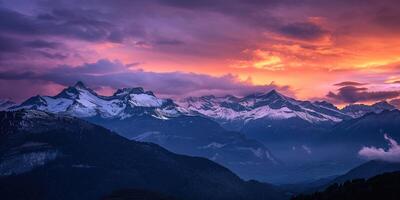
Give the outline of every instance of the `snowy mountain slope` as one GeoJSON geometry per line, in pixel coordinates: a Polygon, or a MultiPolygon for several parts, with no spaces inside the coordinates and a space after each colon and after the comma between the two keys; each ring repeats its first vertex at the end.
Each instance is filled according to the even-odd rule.
{"type": "Polygon", "coordinates": [[[238,121],[245,123],[252,120],[262,119],[283,120],[291,118],[298,118],[312,124],[325,123],[336,123],[348,118],[350,117],[328,102],[318,102],[312,103],[308,101],[300,101],[283,95],[274,90],[267,93],[254,94],[241,98],[232,96],[218,97],[213,96],[191,97],[185,99],[178,104],[187,109],[193,114],[199,114],[216,120],[221,122],[238,121]]]}
{"type": "Polygon", "coordinates": [[[385,101],[380,101],[382,102],[378,102],[371,105],[359,104],[351,104],[343,108],[342,111],[343,112],[353,117],[354,118],[358,118],[363,116],[368,113],[372,113],[372,112],[377,114],[382,112],[383,111],[388,110],[388,111],[397,109],[396,108],[396,107],[390,104],[385,101]]]}
{"type": "Polygon", "coordinates": [[[33,110],[21,110],[10,112],[0,112],[0,195],[1,199],[27,199],[92,200],[99,199],[115,190],[130,188],[140,188],[148,190],[164,192],[180,199],[188,199],[199,200],[203,199],[220,200],[287,199],[285,195],[272,186],[254,181],[248,182],[241,179],[229,170],[209,160],[202,158],[174,154],[155,144],[131,141],[116,134],[104,128],[74,117],[54,114],[33,110]]]}
{"type": "Polygon", "coordinates": [[[96,92],[88,88],[81,82],[77,82],[74,86],[66,88],[56,96],[35,96],[30,98],[19,105],[16,105],[9,101],[0,101],[0,109],[5,110],[16,110],[25,108],[34,109],[55,113],[59,113],[66,114],[78,117],[90,117],[99,116],[103,118],[114,118],[123,119],[135,116],[149,115],[161,119],[165,119],[182,115],[199,115],[207,117],[222,123],[238,123],[242,125],[250,121],[259,119],[278,120],[284,120],[294,118],[299,119],[311,124],[333,124],[341,121],[345,119],[357,118],[369,112],[380,112],[384,110],[393,110],[395,107],[385,102],[376,103],[370,106],[361,104],[350,105],[340,110],[331,103],[324,101],[314,102],[297,100],[283,95],[274,90],[267,93],[258,93],[249,95],[241,98],[230,95],[223,97],[208,96],[196,97],[188,97],[176,104],[170,99],[164,99],[156,97],[151,91],[145,91],[139,87],[118,89],[112,96],[103,96],[96,94],[96,92]]]}
{"type": "Polygon", "coordinates": [[[4,99],[0,99],[0,111],[6,110],[11,107],[16,105],[16,103],[15,103],[10,100],[4,99]]]}
{"type": "Polygon", "coordinates": [[[271,182],[275,180],[273,169],[278,169],[282,166],[282,162],[263,144],[255,140],[250,139],[241,133],[226,130],[213,120],[199,116],[194,116],[180,115],[182,116],[172,117],[167,120],[163,120],[148,116],[141,116],[122,119],[108,118],[85,118],[89,121],[103,126],[118,133],[128,139],[139,141],[155,143],[175,153],[204,157],[221,164],[227,167],[241,176],[246,179],[257,179],[271,182]]]}
{"type": "Polygon", "coordinates": [[[241,98],[230,95],[222,97],[209,96],[195,97],[188,97],[178,102],[179,105],[190,112],[188,113],[201,115],[215,120],[223,124],[236,124],[236,126],[243,126],[250,121],[262,119],[269,120],[277,120],[298,119],[314,125],[323,124],[335,124],[344,120],[360,117],[368,113],[373,112],[378,113],[384,110],[392,110],[396,109],[393,105],[383,102],[376,103],[372,105],[357,104],[349,105],[342,109],[339,109],[329,102],[323,101],[317,101],[313,102],[297,100],[283,95],[273,89],[272,91],[265,93],[258,93],[249,95],[241,98]]]}
{"type": "Polygon", "coordinates": [[[247,138],[240,133],[227,131],[216,122],[210,119],[199,116],[192,116],[169,99],[158,98],[151,91],[145,91],[141,88],[128,88],[120,89],[110,96],[102,96],[97,94],[80,82],[65,89],[56,96],[35,96],[16,106],[9,109],[12,110],[31,109],[81,118],[109,129],[128,139],[133,140],[156,143],[176,153],[205,157],[224,165],[246,178],[269,177],[263,169],[279,166],[281,162],[261,143],[247,138]]]}
{"type": "MultiPolygon", "coordinates": [[[[36,96],[29,99],[17,106],[13,106],[8,110],[19,110],[25,108],[78,117],[107,128],[128,139],[156,143],[174,152],[188,155],[206,157],[227,167],[245,178],[256,178],[266,181],[278,182],[288,178],[280,176],[276,172],[285,165],[300,164],[325,157],[323,148],[319,146],[334,124],[351,121],[352,116],[340,110],[328,102],[322,101],[317,102],[301,101],[285,96],[275,91],[251,95],[241,98],[229,95],[224,97],[207,96],[201,97],[190,97],[176,104],[172,100],[159,98],[149,91],[145,91],[141,88],[128,88],[120,89],[110,96],[102,96],[97,94],[80,82],[65,89],[56,96],[36,96]],[[307,151],[303,151],[301,147],[307,147],[307,151]]],[[[319,173],[319,165],[309,171],[312,175],[314,170],[319,173]]],[[[302,172],[300,178],[306,178],[306,173],[302,172]]]]}
{"type": "Polygon", "coordinates": [[[157,118],[166,119],[169,117],[180,115],[181,111],[171,100],[158,98],[151,92],[145,91],[141,88],[126,88],[117,90],[112,96],[102,96],[97,94],[92,90],[86,87],[82,82],[78,82],[74,86],[66,88],[62,92],[55,96],[38,96],[32,97],[21,104],[17,106],[10,107],[9,110],[30,109],[35,109],[55,113],[66,114],[78,117],[89,117],[100,116],[104,118],[118,118],[123,119],[131,116],[144,115],[149,115],[157,118]]]}

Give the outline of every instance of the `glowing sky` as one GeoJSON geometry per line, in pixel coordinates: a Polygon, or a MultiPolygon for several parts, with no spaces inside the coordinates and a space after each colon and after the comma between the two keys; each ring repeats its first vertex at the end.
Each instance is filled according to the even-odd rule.
{"type": "Polygon", "coordinates": [[[102,93],[111,93],[115,88],[140,86],[164,96],[178,97],[186,95],[225,94],[243,95],[253,92],[267,91],[274,88],[296,98],[313,100],[326,99],[339,105],[350,103],[386,100],[399,103],[400,85],[400,1],[394,0],[303,0],[206,0],[198,1],[176,0],[148,0],[144,1],[113,0],[81,1],[75,0],[53,1],[29,0],[0,0],[0,98],[9,98],[19,101],[36,94],[55,94],[63,87],[80,80],[102,93]]]}

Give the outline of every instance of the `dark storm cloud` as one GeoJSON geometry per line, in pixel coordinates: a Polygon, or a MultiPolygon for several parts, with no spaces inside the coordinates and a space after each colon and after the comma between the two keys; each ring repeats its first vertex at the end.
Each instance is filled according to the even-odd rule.
{"type": "Polygon", "coordinates": [[[334,86],[360,86],[367,85],[367,83],[362,83],[351,81],[345,81],[343,82],[342,82],[334,84],[334,86]]]}
{"type": "MultiPolygon", "coordinates": [[[[0,67],[5,66],[10,69],[17,65],[19,69],[14,74],[3,72],[4,78],[44,80],[65,85],[72,84],[77,80],[87,80],[90,84],[116,87],[138,85],[172,94],[195,91],[216,91],[231,90],[235,93],[242,93],[278,87],[274,85],[254,86],[237,80],[235,76],[214,77],[205,75],[177,72],[169,73],[154,73],[137,70],[128,72],[124,65],[104,60],[98,62],[74,66],[69,63],[80,63],[113,55],[103,54],[96,49],[105,42],[117,43],[118,48],[130,53],[120,56],[126,58],[138,53],[138,59],[148,66],[154,67],[149,59],[170,58],[178,62],[183,59],[193,58],[197,61],[205,58],[209,60],[226,60],[242,56],[241,52],[246,49],[252,50],[265,48],[279,42],[270,35],[284,36],[301,40],[315,40],[330,34],[335,40],[335,34],[349,34],[372,30],[363,26],[371,24],[386,27],[385,32],[392,28],[397,33],[399,1],[349,0],[326,1],[312,0],[305,1],[291,0],[207,0],[201,1],[179,0],[145,0],[141,1],[123,0],[61,0],[57,1],[47,0],[2,0],[7,3],[0,4],[0,67]],[[311,23],[309,17],[315,17],[328,20],[328,26],[311,23]],[[51,68],[62,62],[67,65],[51,68]],[[27,74],[23,71],[28,68],[33,71],[27,74]],[[341,29],[338,33],[335,28],[341,29]],[[49,69],[46,73],[41,72],[49,69]]],[[[339,99],[358,99],[357,95],[369,92],[364,90],[357,90],[352,98],[345,91],[331,94],[339,99]]],[[[302,48],[313,50],[314,46],[302,43],[302,48]]],[[[339,86],[361,86],[348,84],[339,86]]]]}
{"type": "Polygon", "coordinates": [[[4,53],[17,52],[21,50],[21,45],[19,41],[11,37],[8,37],[0,35],[0,57],[2,53],[4,53]]]}
{"type": "Polygon", "coordinates": [[[307,22],[302,22],[300,23],[294,23],[283,26],[279,29],[279,32],[287,36],[299,39],[310,40],[319,39],[329,33],[320,26],[319,25],[307,22]]]}
{"type": "Polygon", "coordinates": [[[40,51],[36,52],[38,53],[44,57],[51,59],[59,60],[63,60],[67,58],[68,56],[67,54],[57,53],[51,53],[44,51],[40,51]]]}
{"type": "Polygon", "coordinates": [[[0,20],[0,28],[1,32],[13,33],[24,34],[37,34],[39,30],[38,29],[38,25],[34,23],[34,21],[29,18],[29,17],[8,9],[0,7],[0,20]]]}
{"type": "Polygon", "coordinates": [[[28,40],[24,41],[23,39],[13,37],[5,36],[4,36],[0,34],[0,52],[10,52],[8,53],[14,52],[18,52],[24,49],[40,49],[44,48],[51,49],[55,49],[62,45],[61,44],[61,43],[43,40],[28,40]]]}
{"type": "Polygon", "coordinates": [[[285,19],[285,14],[291,15],[289,11],[283,11],[282,16],[277,16],[272,13],[277,9],[292,9],[308,7],[312,10],[322,10],[339,8],[345,6],[359,8],[366,1],[322,1],[270,0],[233,0],[228,2],[223,0],[190,1],[180,0],[156,0],[140,1],[118,0],[114,1],[96,0],[78,1],[74,0],[66,1],[45,1],[29,2],[37,7],[34,12],[23,12],[27,9],[0,8],[0,18],[5,20],[0,20],[0,33],[9,33],[22,35],[27,37],[31,36],[40,37],[43,41],[46,36],[56,36],[65,42],[71,39],[83,40],[95,43],[105,41],[124,44],[128,41],[136,42],[141,41],[152,45],[154,51],[166,52],[170,54],[204,56],[208,57],[213,56],[237,55],[242,49],[250,49],[256,45],[262,43],[263,37],[261,33],[264,31],[273,32],[298,39],[307,40],[317,39],[329,33],[321,26],[308,22],[306,18],[300,18],[294,21],[285,19]],[[212,24],[222,16],[227,19],[212,24]],[[160,36],[168,35],[168,40],[160,39],[160,36]],[[190,36],[190,41],[185,41],[184,36],[190,36]],[[233,24],[224,23],[232,19],[233,24]],[[231,26],[239,27],[234,31],[231,26]],[[170,30],[173,26],[172,34],[170,30]]]}
{"type": "Polygon", "coordinates": [[[30,78],[37,77],[35,73],[33,72],[17,72],[7,71],[5,72],[0,72],[0,79],[5,80],[21,80],[28,79],[30,78]]]}
{"type": "MultiPolygon", "coordinates": [[[[256,31],[259,29],[277,32],[292,37],[300,39],[315,39],[323,36],[328,33],[324,28],[301,19],[288,21],[281,17],[276,16],[271,12],[278,8],[292,9],[308,7],[312,10],[333,10],[343,7],[350,8],[366,7],[368,3],[374,5],[374,1],[361,1],[357,0],[347,1],[307,1],[285,0],[233,0],[228,2],[223,0],[190,1],[184,0],[159,0],[137,1],[119,0],[113,1],[97,0],[79,1],[71,0],[69,1],[38,1],[37,4],[39,12],[28,15],[21,12],[5,8],[0,8],[0,18],[9,20],[1,20],[0,24],[1,32],[10,32],[29,35],[53,35],[80,39],[94,42],[99,41],[107,41],[121,43],[127,38],[134,36],[142,40],[154,39],[152,34],[157,34],[164,29],[157,25],[166,25],[175,19],[180,19],[179,24],[173,23],[175,29],[184,29],[186,25],[192,23],[194,19],[203,19],[193,23],[201,23],[211,22],[215,16],[211,18],[209,12],[221,14],[234,20],[235,24],[240,27],[245,25],[250,26],[256,31]],[[159,19],[163,19],[162,22],[152,21],[146,19],[159,19]]],[[[377,11],[376,21],[384,23],[397,24],[396,9],[391,8],[392,12],[377,11]]],[[[212,29],[196,30],[196,37],[205,37],[203,42],[207,42],[207,38],[212,38],[209,33],[216,30],[212,29]]],[[[224,33],[224,24],[218,27],[224,33]]],[[[333,12],[326,11],[325,15],[333,12]]],[[[284,15],[289,13],[281,13],[284,15]]]]}
{"type": "Polygon", "coordinates": [[[244,11],[251,9],[270,8],[273,6],[285,5],[289,5],[296,6],[304,3],[299,1],[293,0],[232,0],[228,2],[225,0],[208,0],[198,1],[176,0],[157,0],[162,4],[177,7],[195,10],[212,10],[230,14],[241,13],[240,8],[244,11]]]}
{"type": "Polygon", "coordinates": [[[160,45],[180,45],[184,44],[184,42],[179,40],[173,39],[160,39],[156,41],[155,40],[155,44],[160,45]]]}
{"type": "Polygon", "coordinates": [[[400,30],[400,9],[398,6],[395,6],[391,7],[384,7],[378,10],[375,14],[374,18],[374,22],[380,26],[386,28],[390,30],[400,30]]]}
{"type": "Polygon", "coordinates": [[[328,92],[327,97],[337,102],[348,103],[362,102],[369,101],[376,101],[389,99],[394,98],[400,96],[400,91],[368,91],[368,88],[362,87],[348,86],[343,87],[339,88],[337,93],[332,92],[328,92]]]}
{"type": "Polygon", "coordinates": [[[178,96],[191,94],[192,95],[199,95],[208,94],[223,95],[227,94],[244,95],[256,92],[265,92],[273,89],[277,89],[290,94],[290,88],[287,86],[278,86],[273,83],[265,85],[255,86],[243,81],[239,81],[237,77],[232,75],[228,75],[217,77],[201,74],[177,72],[164,73],[148,72],[140,70],[128,70],[127,66],[117,61],[100,60],[95,63],[89,63],[79,66],[60,66],[56,68],[48,70],[44,73],[26,72],[22,73],[14,72],[0,72],[0,80],[38,80],[56,83],[65,86],[72,85],[79,80],[83,80],[88,85],[92,87],[109,87],[116,88],[141,86],[154,91],[162,95],[178,96]]]}
{"type": "Polygon", "coordinates": [[[37,36],[41,35],[45,36],[48,35],[68,37],[90,41],[95,41],[108,40],[114,42],[122,41],[122,37],[118,31],[120,31],[113,24],[100,18],[101,14],[90,10],[53,10],[52,12],[45,15],[42,14],[37,17],[25,15],[21,13],[4,8],[0,8],[0,18],[5,20],[0,20],[0,29],[2,33],[37,36]]]}
{"type": "Polygon", "coordinates": [[[25,46],[33,48],[47,48],[54,49],[60,46],[60,43],[56,42],[51,42],[43,40],[35,40],[31,41],[26,41],[24,44],[25,46]]]}
{"type": "Polygon", "coordinates": [[[63,45],[57,42],[42,40],[29,40],[23,41],[25,39],[5,36],[0,35],[0,65],[7,61],[12,61],[19,58],[21,56],[25,56],[32,60],[32,58],[46,58],[50,59],[63,60],[68,57],[68,54],[64,53],[57,52],[57,49],[63,45]]]}

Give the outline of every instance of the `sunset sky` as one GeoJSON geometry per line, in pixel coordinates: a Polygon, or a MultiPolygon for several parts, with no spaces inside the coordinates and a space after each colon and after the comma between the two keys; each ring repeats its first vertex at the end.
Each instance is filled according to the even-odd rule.
{"type": "Polygon", "coordinates": [[[195,96],[209,94],[222,95],[226,94],[245,95],[254,92],[264,92],[274,89],[292,97],[307,100],[328,100],[338,105],[350,103],[368,103],[385,100],[400,104],[400,60],[400,1],[396,0],[248,0],[205,0],[199,1],[177,0],[145,0],[141,1],[119,0],[87,0],[42,1],[38,0],[0,0],[0,98],[9,98],[18,102],[36,94],[49,95],[56,94],[62,88],[79,80],[103,94],[111,94],[115,88],[140,86],[161,96],[177,98],[190,95],[195,96]]]}

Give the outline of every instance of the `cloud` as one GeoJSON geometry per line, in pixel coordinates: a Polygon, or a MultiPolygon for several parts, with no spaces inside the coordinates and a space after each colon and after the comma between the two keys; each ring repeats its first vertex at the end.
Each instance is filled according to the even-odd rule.
{"type": "Polygon", "coordinates": [[[375,14],[373,22],[374,22],[378,25],[387,29],[388,30],[400,30],[399,26],[400,22],[400,10],[397,5],[397,7],[385,7],[378,10],[375,14]]]}
{"type": "Polygon", "coordinates": [[[160,39],[156,41],[155,40],[155,44],[160,45],[180,45],[184,44],[184,42],[179,40],[173,39],[160,39]]]}
{"type": "MultiPolygon", "coordinates": [[[[275,0],[232,0],[228,2],[224,0],[189,1],[185,0],[157,0],[137,1],[119,0],[115,1],[99,0],[90,0],[86,1],[72,0],[47,1],[37,0],[15,2],[15,0],[0,0],[0,18],[5,20],[0,20],[0,70],[18,68],[22,74],[28,68],[38,76],[40,72],[59,64],[78,65],[84,62],[92,62],[102,58],[119,59],[127,63],[138,61],[145,64],[143,68],[166,71],[175,70],[208,73],[231,72],[241,76],[251,74],[258,83],[265,77],[282,81],[295,87],[300,97],[318,96],[326,93],[326,88],[315,91],[306,91],[315,86],[322,87],[321,80],[332,80],[333,76],[340,76],[334,71],[328,71],[320,77],[318,73],[310,72],[316,68],[316,72],[330,69],[353,68],[353,65],[364,65],[371,61],[379,63],[390,61],[398,55],[397,39],[399,32],[397,28],[399,1],[390,0],[383,2],[370,0],[364,1],[355,0],[321,1],[275,0]],[[246,49],[250,52],[260,49],[268,52],[268,56],[256,60],[243,54],[246,49]],[[244,67],[236,69],[236,60],[244,61],[244,67]],[[387,37],[390,33],[396,37],[387,37]],[[58,41],[63,46],[56,46],[58,41]],[[301,73],[300,78],[294,76],[301,73]],[[383,7],[390,8],[387,12],[383,7]],[[329,79],[325,78],[329,72],[329,79]]],[[[366,75],[356,79],[371,83],[366,75]]],[[[98,76],[116,77],[117,73],[98,76]]]]}
{"type": "Polygon", "coordinates": [[[292,37],[297,39],[308,40],[314,40],[319,39],[328,34],[329,32],[325,30],[320,26],[316,24],[308,22],[299,22],[297,23],[293,23],[282,26],[279,30],[279,32],[287,36],[292,37]]]}
{"type": "Polygon", "coordinates": [[[0,51],[7,52],[17,52],[23,49],[23,48],[40,49],[46,48],[51,49],[55,49],[61,46],[61,43],[43,40],[42,39],[34,40],[25,40],[20,38],[9,36],[5,36],[0,34],[0,51]]]}
{"type": "Polygon", "coordinates": [[[39,40],[28,41],[24,43],[25,46],[33,48],[47,48],[54,49],[59,47],[60,45],[60,43],[55,42],[51,42],[44,40],[39,39],[39,40]]]}
{"type": "Polygon", "coordinates": [[[368,88],[362,87],[349,86],[346,86],[339,88],[337,93],[329,92],[327,95],[328,98],[337,102],[348,103],[362,102],[369,101],[376,101],[390,99],[400,96],[400,91],[371,91],[373,92],[368,91],[368,88]]]}
{"type": "Polygon", "coordinates": [[[343,82],[342,82],[334,84],[334,86],[360,86],[367,85],[367,83],[362,83],[351,81],[345,81],[343,82]]]}
{"type": "Polygon", "coordinates": [[[4,53],[10,53],[19,52],[21,49],[22,48],[19,41],[13,38],[4,36],[0,34],[0,55],[2,55],[4,53]]]}
{"type": "Polygon", "coordinates": [[[77,9],[73,10],[63,9],[54,9],[52,12],[45,15],[33,16],[25,15],[19,12],[0,7],[0,18],[8,20],[1,20],[0,25],[1,32],[6,33],[33,36],[57,36],[70,37],[83,40],[92,41],[97,41],[106,40],[114,42],[120,40],[120,37],[116,37],[118,30],[113,24],[105,20],[101,20],[101,16],[95,14],[94,11],[77,9]],[[48,16],[45,18],[42,16],[48,16]]]}
{"type": "Polygon", "coordinates": [[[62,46],[62,43],[44,40],[40,39],[34,40],[27,40],[27,39],[10,36],[5,36],[0,34],[0,55],[3,59],[0,62],[0,64],[6,60],[10,60],[15,62],[15,58],[25,57],[23,56],[29,57],[30,62],[38,56],[42,56],[38,58],[58,59],[62,60],[69,56],[66,54],[57,52],[58,48],[62,46]]]}
{"type": "Polygon", "coordinates": [[[67,58],[68,56],[67,54],[55,53],[51,53],[44,51],[38,51],[39,54],[47,58],[52,59],[59,60],[63,60],[67,58]]]}
{"type": "Polygon", "coordinates": [[[289,86],[281,86],[277,85],[273,82],[263,85],[254,85],[248,81],[242,81],[236,76],[229,74],[222,76],[213,76],[202,74],[179,72],[171,72],[165,73],[149,72],[138,69],[133,70],[119,61],[112,61],[104,59],[93,63],[88,63],[78,66],[72,66],[64,65],[49,69],[42,73],[29,71],[23,72],[14,72],[10,71],[4,72],[0,72],[0,80],[39,80],[54,83],[65,86],[72,85],[79,80],[84,81],[88,86],[96,88],[105,87],[110,87],[115,89],[125,87],[143,87],[153,91],[161,95],[176,97],[192,95],[196,96],[209,94],[220,95],[230,94],[243,96],[251,93],[260,92],[266,92],[275,89],[290,95],[292,94],[289,86]]]}
{"type": "Polygon", "coordinates": [[[373,146],[369,147],[363,147],[358,153],[360,156],[365,158],[369,160],[380,160],[392,162],[400,162],[400,148],[399,144],[395,140],[391,138],[386,134],[385,133],[384,137],[387,142],[388,142],[389,148],[386,150],[382,148],[378,148],[373,146]]]}

